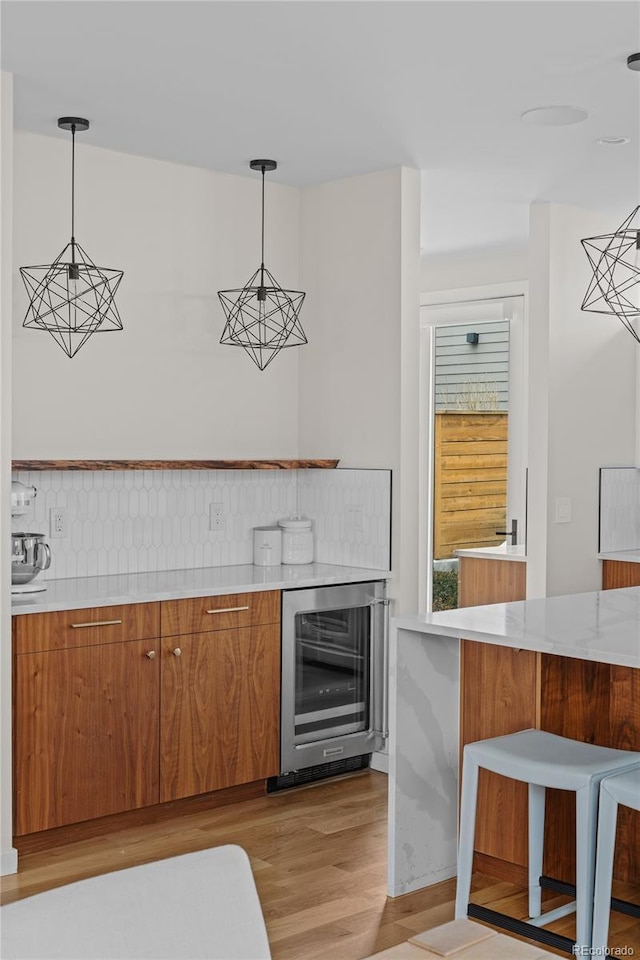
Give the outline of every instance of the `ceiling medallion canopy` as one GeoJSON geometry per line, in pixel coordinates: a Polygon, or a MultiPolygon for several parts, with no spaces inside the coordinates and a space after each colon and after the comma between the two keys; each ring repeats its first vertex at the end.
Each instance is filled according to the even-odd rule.
{"type": "Polygon", "coordinates": [[[282,348],[307,344],[307,339],[298,317],[305,297],[305,292],[283,289],[264,264],[264,197],[265,173],[277,169],[277,163],[273,160],[258,159],[251,161],[250,168],[262,172],[261,227],[261,265],[242,288],[219,291],[218,295],[226,318],[226,322],[220,343],[244,348],[260,370],[264,370],[282,348]]]}
{"type": "Polygon", "coordinates": [[[72,134],[71,186],[71,239],[51,265],[28,266],[19,269],[30,299],[23,327],[47,331],[69,357],[73,357],[93,333],[122,330],[122,324],[114,299],[124,271],[96,266],[75,238],[75,133],[89,129],[89,120],[76,117],[63,117],[58,120],[58,126],[72,134]]]}
{"type": "Polygon", "coordinates": [[[640,335],[632,322],[640,316],[640,207],[638,205],[614,233],[583,239],[581,243],[587,255],[592,271],[592,276],[581,308],[586,311],[616,315],[639,343],[640,335]]]}

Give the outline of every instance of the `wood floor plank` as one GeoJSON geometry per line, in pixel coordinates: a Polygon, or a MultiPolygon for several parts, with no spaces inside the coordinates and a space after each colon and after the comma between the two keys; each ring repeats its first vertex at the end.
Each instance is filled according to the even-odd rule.
{"type": "MultiPolygon", "coordinates": [[[[113,870],[226,843],[236,843],[248,851],[270,938],[273,960],[358,960],[401,943],[413,935],[453,919],[455,879],[394,899],[386,898],[386,843],[387,777],[371,770],[340,778],[210,809],[200,804],[177,811],[174,817],[154,817],[150,823],[126,823],[92,838],[77,830],[76,839],[61,845],[54,835],[50,849],[39,848],[20,856],[20,873],[1,879],[1,902],[8,902],[69,882],[113,870]]],[[[526,894],[520,887],[490,877],[474,875],[472,900],[523,918],[526,914],[526,894]]],[[[610,946],[640,954],[640,921],[612,913],[610,946]]],[[[640,900],[640,890],[628,884],[617,884],[613,893],[626,899],[640,900]]],[[[555,923],[551,929],[571,932],[571,916],[555,923]]]]}

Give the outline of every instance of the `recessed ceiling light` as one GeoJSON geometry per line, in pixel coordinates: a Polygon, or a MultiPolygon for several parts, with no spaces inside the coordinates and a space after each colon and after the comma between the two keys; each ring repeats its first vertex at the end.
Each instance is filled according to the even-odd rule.
{"type": "Polygon", "coordinates": [[[607,137],[598,138],[595,142],[600,145],[622,145],[630,143],[630,138],[621,136],[611,136],[607,137]]]}
{"type": "Polygon", "coordinates": [[[551,126],[556,126],[569,125],[581,122],[587,119],[588,113],[583,109],[567,105],[555,105],[530,109],[521,114],[521,120],[525,123],[534,125],[551,126]]]}
{"type": "Polygon", "coordinates": [[[640,71],[640,53],[636,53],[631,55],[627,59],[627,65],[630,70],[640,71]]]}

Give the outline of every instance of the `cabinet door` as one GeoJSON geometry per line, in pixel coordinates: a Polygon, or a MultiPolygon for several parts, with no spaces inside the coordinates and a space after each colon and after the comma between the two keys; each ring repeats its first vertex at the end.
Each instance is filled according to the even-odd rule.
{"type": "Polygon", "coordinates": [[[146,656],[156,647],[153,641],[138,640],[15,656],[15,829],[17,836],[156,803],[159,798],[159,659],[146,656]]]}
{"type": "Polygon", "coordinates": [[[163,638],[162,644],[160,800],[166,801],[267,778],[279,772],[279,702],[280,646],[279,624],[270,624],[244,628],[163,638]]]}

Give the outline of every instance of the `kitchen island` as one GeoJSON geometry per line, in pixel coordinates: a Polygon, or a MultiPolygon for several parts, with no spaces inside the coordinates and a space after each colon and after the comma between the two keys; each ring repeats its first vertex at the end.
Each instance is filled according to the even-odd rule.
{"type": "MultiPolygon", "coordinates": [[[[640,588],[631,588],[464,608],[435,614],[398,617],[392,623],[390,648],[389,895],[398,896],[456,875],[456,848],[460,707],[459,647],[461,638],[536,654],[538,659],[536,689],[523,689],[519,692],[534,703],[534,726],[571,738],[629,749],[640,750],[640,588]]],[[[550,812],[548,830],[552,830],[544,872],[562,879],[571,877],[571,812],[561,795],[550,812]]],[[[619,879],[640,883],[640,826],[630,810],[619,825],[624,837],[617,865],[619,879]]],[[[472,690],[475,705],[489,716],[486,737],[510,731],[490,726],[501,705],[508,714],[514,704],[502,703],[500,688],[472,690]]],[[[502,875],[517,879],[517,863],[502,875]]],[[[507,811],[493,810],[492,816],[500,820],[507,811]]],[[[526,822],[515,826],[525,834],[526,822]]],[[[508,819],[502,822],[504,830],[511,828],[508,819]]]]}

